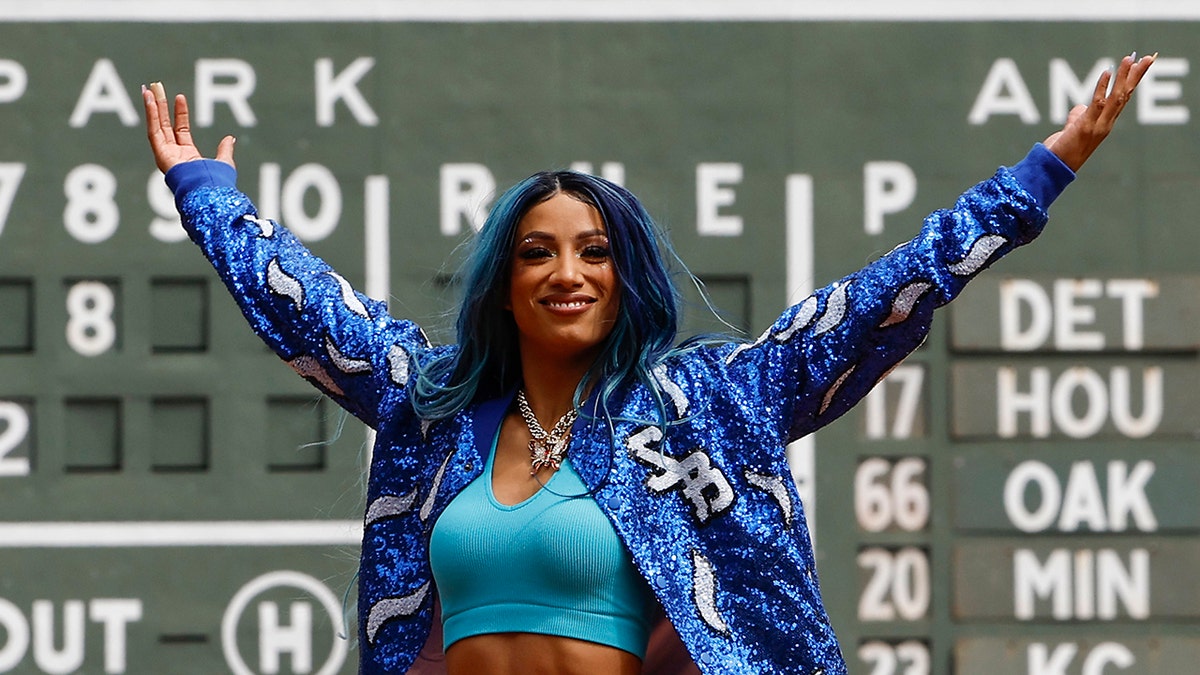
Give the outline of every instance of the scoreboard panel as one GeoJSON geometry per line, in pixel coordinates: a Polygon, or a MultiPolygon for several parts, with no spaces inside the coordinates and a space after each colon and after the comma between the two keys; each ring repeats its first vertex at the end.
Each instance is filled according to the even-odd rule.
{"type": "Polygon", "coordinates": [[[1190,673],[1200,659],[1200,416],[1200,274],[1192,242],[1200,188],[1194,121],[1200,14],[1169,22],[1159,16],[983,17],[759,16],[754,21],[695,16],[590,20],[465,11],[458,17],[311,17],[315,3],[297,2],[297,17],[237,19],[211,13],[163,23],[151,15],[67,14],[0,21],[0,505],[0,672],[353,673],[353,589],[370,435],[263,348],[183,231],[144,141],[137,88],[156,79],[190,96],[195,134],[207,153],[226,132],[236,136],[240,186],[266,215],[280,219],[359,288],[448,340],[458,251],[498,190],[541,168],[577,167],[621,182],[643,198],[722,313],[718,320],[689,288],[687,331],[760,331],[807,290],[851,272],[915,233],[923,217],[1057,129],[1103,68],[1131,49],[1161,53],[1111,138],[1054,206],[1046,234],[984,274],[937,320],[929,340],[846,417],[789,450],[815,535],[823,592],[852,672],[872,675],[1190,673]]]}

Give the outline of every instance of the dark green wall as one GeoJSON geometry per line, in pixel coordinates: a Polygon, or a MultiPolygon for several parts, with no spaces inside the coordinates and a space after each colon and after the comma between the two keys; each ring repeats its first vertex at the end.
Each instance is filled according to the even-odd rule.
{"type": "MultiPolygon", "coordinates": [[[[387,216],[390,306],[445,338],[452,293],[445,282],[464,234],[442,234],[442,175],[448,165],[479,164],[502,188],[538,169],[616,163],[734,326],[756,335],[781,311],[791,293],[786,235],[811,208],[813,277],[819,286],[859,267],[914,233],[923,217],[1057,129],[1067,84],[1131,49],[1163,55],[1112,137],[1054,208],[1051,224],[1039,242],[1003,261],[938,322],[928,343],[870,400],[816,437],[815,473],[798,468],[813,503],[822,587],[853,672],[890,673],[1187,672],[1200,656],[1197,475],[1198,323],[1195,214],[1200,206],[1200,160],[1191,113],[1200,103],[1200,85],[1189,63],[1200,56],[1200,25],[1193,22],[411,23],[0,23],[0,247],[0,672],[60,672],[81,659],[83,672],[267,672],[259,653],[259,607],[279,608],[279,626],[304,626],[302,605],[312,610],[311,673],[340,660],[326,608],[352,586],[367,436],[361,425],[318,397],[257,342],[193,246],[151,225],[163,195],[140,123],[139,85],[157,80],[192,97],[196,137],[209,153],[223,134],[236,134],[241,188],[262,205],[291,188],[293,221],[314,220],[341,199],[312,248],[360,288],[385,278],[368,271],[363,249],[380,246],[364,222],[387,216]],[[900,162],[912,172],[914,194],[886,212],[881,232],[866,230],[867,166],[900,162]],[[362,99],[375,122],[363,124],[343,99],[330,126],[319,121],[318,64],[325,60],[362,99]],[[740,234],[703,234],[698,173],[723,164],[718,227],[740,217],[740,234]],[[217,103],[204,123],[204,72],[218,94],[254,78],[243,108],[217,103]],[[994,85],[994,113],[971,122],[977,99],[994,85]],[[1016,320],[1024,346],[1005,341],[1004,301],[1016,320]],[[370,176],[384,176],[388,201],[365,197],[370,176]],[[331,193],[299,190],[323,166],[331,193]],[[811,194],[786,190],[797,175],[811,177],[811,194]],[[49,627],[58,657],[34,648],[49,627]],[[311,521],[349,527],[331,536],[311,521]]],[[[691,293],[690,330],[723,329],[691,293]]],[[[303,672],[284,639],[280,672],[303,672]]]]}

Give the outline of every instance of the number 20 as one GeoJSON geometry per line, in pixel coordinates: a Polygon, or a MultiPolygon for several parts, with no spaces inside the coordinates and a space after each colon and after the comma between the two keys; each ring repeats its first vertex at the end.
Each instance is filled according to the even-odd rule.
{"type": "Polygon", "coordinates": [[[893,552],[879,547],[863,549],[856,558],[859,567],[872,569],[870,577],[861,594],[858,609],[859,621],[891,621],[896,620],[913,621],[923,618],[927,613],[931,595],[929,562],[927,554],[923,550],[913,547],[905,547],[893,552]]]}

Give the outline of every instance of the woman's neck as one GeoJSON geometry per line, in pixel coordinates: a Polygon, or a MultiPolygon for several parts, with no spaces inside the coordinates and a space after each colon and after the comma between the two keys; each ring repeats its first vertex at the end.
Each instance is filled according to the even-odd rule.
{"type": "MultiPolygon", "coordinates": [[[[574,398],[576,390],[591,366],[590,362],[564,363],[549,359],[523,356],[522,363],[523,389],[531,408],[540,422],[552,424],[563,415],[574,407],[574,398]]],[[[585,385],[582,395],[587,396],[590,383],[585,385]]]]}

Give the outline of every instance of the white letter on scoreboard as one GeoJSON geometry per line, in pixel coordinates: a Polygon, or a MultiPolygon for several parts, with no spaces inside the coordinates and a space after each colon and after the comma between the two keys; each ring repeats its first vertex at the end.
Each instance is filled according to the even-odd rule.
{"type": "Polygon", "coordinates": [[[1018,413],[1029,412],[1031,425],[1031,436],[1038,438],[1048,437],[1051,429],[1049,400],[1050,376],[1048,369],[1041,367],[1034,367],[1030,373],[1030,389],[1028,393],[1017,391],[1017,373],[1014,367],[1002,367],[997,372],[997,427],[998,435],[1003,438],[1012,438],[1018,435],[1018,413]]]}
{"type": "Polygon", "coordinates": [[[1058,527],[1061,532],[1079,531],[1081,525],[1086,525],[1088,529],[1094,532],[1102,532],[1107,530],[1106,511],[1094,465],[1087,461],[1079,461],[1072,464],[1063,498],[1058,527]]]}
{"type": "Polygon", "coordinates": [[[312,633],[313,615],[311,603],[298,601],[290,604],[289,612],[292,624],[288,626],[280,626],[279,607],[276,602],[261,602],[258,607],[260,669],[265,673],[278,673],[280,669],[280,654],[288,651],[291,655],[291,671],[299,673],[307,673],[312,671],[312,633]]]}
{"type": "Polygon", "coordinates": [[[884,215],[900,212],[911,204],[917,192],[917,179],[914,172],[907,164],[896,161],[876,161],[867,163],[864,167],[864,231],[868,234],[875,235],[884,233],[884,215]]]}
{"type": "Polygon", "coordinates": [[[1136,664],[1136,659],[1129,649],[1120,643],[1110,642],[1105,642],[1099,644],[1091,650],[1085,659],[1082,666],[1081,675],[1104,675],[1107,665],[1111,664],[1121,669],[1127,669],[1136,664]]]}
{"type": "Polygon", "coordinates": [[[1125,531],[1127,527],[1127,516],[1132,516],[1137,530],[1149,532],[1157,531],[1157,520],[1145,492],[1146,485],[1155,472],[1156,466],[1151,460],[1140,460],[1130,473],[1125,461],[1111,461],[1108,465],[1107,476],[1108,500],[1107,507],[1111,531],[1125,531]]]}
{"type": "Polygon", "coordinates": [[[1137,620],[1147,619],[1150,615],[1150,569],[1149,550],[1141,548],[1130,550],[1128,568],[1118,552],[1111,549],[1102,549],[1097,552],[1095,576],[1096,580],[1097,614],[1100,620],[1113,620],[1118,618],[1118,601],[1123,605],[1130,618],[1137,620]]]}
{"type": "Polygon", "coordinates": [[[1155,63],[1154,67],[1147,71],[1135,95],[1137,103],[1137,119],[1142,124],[1165,125],[1180,125],[1188,123],[1190,116],[1190,110],[1184,105],[1162,105],[1162,101],[1179,101],[1182,97],[1182,87],[1179,81],[1165,81],[1166,78],[1187,76],[1189,69],[1189,60],[1181,58],[1158,58],[1155,63]]]}
{"type": "Polygon", "coordinates": [[[1027,460],[1018,465],[1009,475],[1005,483],[1003,500],[1006,514],[1015,527],[1024,532],[1040,532],[1050,527],[1059,511],[1062,491],[1056,475],[1050,467],[1044,463],[1036,460],[1027,460]],[[1025,493],[1031,483],[1037,484],[1040,502],[1036,510],[1031,512],[1026,508],[1025,493]]]}
{"type": "Polygon", "coordinates": [[[104,673],[126,673],[126,645],[127,641],[126,624],[141,620],[142,616],[142,603],[140,599],[118,598],[110,599],[99,598],[89,601],[89,618],[94,622],[103,624],[104,644],[104,673]]]}
{"type": "Polygon", "coordinates": [[[1071,663],[1079,650],[1075,643],[1063,643],[1055,646],[1053,652],[1048,652],[1048,645],[1041,643],[1034,643],[1029,646],[1027,654],[1027,669],[1028,675],[1067,675],[1067,668],[1071,663]]]}
{"type": "Polygon", "coordinates": [[[244,61],[237,59],[201,59],[196,62],[195,73],[195,94],[194,125],[202,127],[212,126],[214,119],[214,110],[216,103],[221,102],[228,105],[237,123],[244,127],[252,127],[256,125],[256,117],[247,100],[256,88],[256,74],[252,67],[244,61]],[[217,83],[218,77],[233,81],[217,83]]]}
{"type": "Polygon", "coordinates": [[[1089,304],[1083,304],[1076,301],[1081,298],[1100,298],[1103,292],[1102,282],[1097,279],[1058,279],[1054,283],[1055,330],[1055,344],[1059,349],[1072,350],[1101,350],[1105,345],[1104,335],[1098,332],[1077,330],[1078,326],[1095,324],[1096,316],[1095,306],[1089,304]]]}
{"type": "Polygon", "coordinates": [[[1002,282],[1000,288],[1000,314],[1001,346],[1003,350],[1020,351],[1031,351],[1042,345],[1049,338],[1053,322],[1053,309],[1049,298],[1040,285],[1035,282],[1024,279],[1011,279],[1002,282]],[[1023,305],[1029,309],[1031,318],[1029,327],[1022,329],[1021,324],[1021,313],[1023,305]]]}
{"type": "Polygon", "coordinates": [[[495,178],[485,165],[473,163],[451,163],[442,165],[440,169],[440,230],[443,235],[454,236],[461,232],[461,222],[464,217],[475,231],[480,230],[485,222],[489,206],[488,204],[496,189],[495,178]]]}
{"type": "Polygon", "coordinates": [[[1158,294],[1158,283],[1148,279],[1113,279],[1106,282],[1106,293],[1108,297],[1120,299],[1122,307],[1122,332],[1124,349],[1132,351],[1142,350],[1144,343],[1144,303],[1147,298],[1155,298],[1158,294]]]}
{"type": "Polygon", "coordinates": [[[990,116],[1000,114],[1011,115],[1016,113],[1025,124],[1034,124],[1040,121],[1040,116],[1036,106],[1015,62],[1011,59],[1003,58],[994,62],[968,115],[968,122],[973,125],[981,125],[987,122],[990,116]]]}
{"type": "Polygon", "coordinates": [[[1065,620],[1071,618],[1072,611],[1071,584],[1071,555],[1067,549],[1055,549],[1048,556],[1044,565],[1039,562],[1033,550],[1019,549],[1013,553],[1014,587],[1014,616],[1019,620],[1032,620],[1035,616],[1035,602],[1038,597],[1052,596],[1052,617],[1058,620],[1065,620]]]}
{"type": "Polygon", "coordinates": [[[33,601],[32,612],[34,661],[43,672],[56,675],[76,672],[83,665],[84,655],[85,629],[84,625],[85,605],[82,600],[66,600],[63,604],[63,616],[61,640],[55,638],[55,609],[53,601],[42,599],[33,601]],[[56,642],[61,642],[63,648],[55,649],[56,642]]]}
{"type": "Polygon", "coordinates": [[[24,615],[18,607],[4,598],[0,598],[0,626],[6,634],[6,641],[0,648],[0,672],[9,672],[16,668],[24,658],[30,642],[30,627],[24,615]]]}
{"type": "Polygon", "coordinates": [[[138,114],[112,62],[108,59],[99,59],[94,65],[69,120],[70,127],[77,128],[86,126],[93,112],[115,113],[124,126],[135,126],[139,120],[138,114]]]}
{"type": "Polygon", "coordinates": [[[736,193],[733,188],[727,186],[739,184],[743,178],[743,166],[738,163],[701,163],[696,167],[696,181],[697,233],[704,236],[741,236],[743,229],[743,221],[739,215],[721,215],[719,211],[721,207],[734,205],[736,198],[736,193]]]}
{"type": "Polygon", "coordinates": [[[315,70],[316,121],[320,127],[331,127],[335,120],[335,105],[339,99],[344,101],[347,107],[361,126],[378,126],[378,117],[356,86],[358,82],[375,64],[375,59],[368,57],[360,57],[335,77],[333,70],[333,61],[329,57],[316,60],[315,70]]]}

